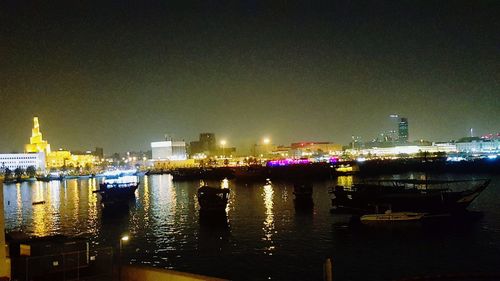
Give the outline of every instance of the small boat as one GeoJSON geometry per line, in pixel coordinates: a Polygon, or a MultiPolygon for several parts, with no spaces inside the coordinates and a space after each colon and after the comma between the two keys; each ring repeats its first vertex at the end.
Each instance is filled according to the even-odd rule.
{"type": "Polygon", "coordinates": [[[376,222],[393,222],[414,221],[418,221],[423,219],[426,214],[427,213],[404,212],[393,212],[389,210],[382,214],[370,214],[364,215],[360,217],[360,221],[363,223],[376,222]]]}
{"type": "Polygon", "coordinates": [[[314,204],[312,197],[313,192],[313,188],[312,184],[306,183],[298,183],[294,184],[294,189],[293,193],[295,197],[294,200],[295,206],[296,208],[305,207],[312,207],[314,204]]]}
{"type": "Polygon", "coordinates": [[[45,182],[56,181],[62,181],[64,180],[64,176],[65,175],[54,172],[46,175],[36,176],[36,179],[39,181],[45,182]]]}
{"type": "Polygon", "coordinates": [[[200,206],[200,211],[204,212],[225,211],[228,201],[230,190],[227,188],[222,188],[206,186],[203,186],[198,189],[198,202],[200,206]]]}
{"type": "Polygon", "coordinates": [[[31,205],[37,205],[44,204],[47,202],[45,201],[36,201],[31,203],[33,204],[31,205]]]}
{"type": "Polygon", "coordinates": [[[117,205],[117,203],[126,202],[130,199],[135,198],[135,192],[139,185],[139,182],[135,176],[126,176],[121,178],[115,179],[116,178],[109,179],[105,179],[104,182],[100,183],[98,190],[94,191],[94,193],[98,193],[101,197],[101,202],[103,206],[108,205],[117,205]]]}

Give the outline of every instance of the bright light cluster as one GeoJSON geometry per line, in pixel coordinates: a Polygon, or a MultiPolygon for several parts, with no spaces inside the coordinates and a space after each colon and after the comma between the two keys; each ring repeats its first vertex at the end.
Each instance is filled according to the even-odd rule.
{"type": "Polygon", "coordinates": [[[312,162],[308,159],[281,159],[279,160],[272,160],[267,162],[267,166],[271,167],[282,166],[295,165],[299,165],[308,164],[312,162]]]}

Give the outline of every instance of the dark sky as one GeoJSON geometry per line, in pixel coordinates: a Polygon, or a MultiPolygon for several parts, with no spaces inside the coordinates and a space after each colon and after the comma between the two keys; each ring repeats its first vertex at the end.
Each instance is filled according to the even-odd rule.
{"type": "Polygon", "coordinates": [[[272,6],[263,5],[264,1],[206,1],[188,5],[165,1],[94,1],[60,1],[27,1],[9,0],[0,3],[0,151],[21,150],[29,138],[33,115],[39,116],[44,136],[54,148],[63,147],[76,150],[103,146],[106,152],[148,149],[150,141],[161,140],[166,132],[179,139],[195,140],[200,132],[211,132],[228,140],[228,145],[247,145],[268,136],[278,145],[303,140],[347,143],[353,134],[368,140],[389,127],[389,113],[398,113],[409,118],[410,139],[448,140],[466,135],[471,126],[478,133],[499,132],[500,126],[500,1],[346,1],[305,4],[288,1],[275,1],[272,6]]]}

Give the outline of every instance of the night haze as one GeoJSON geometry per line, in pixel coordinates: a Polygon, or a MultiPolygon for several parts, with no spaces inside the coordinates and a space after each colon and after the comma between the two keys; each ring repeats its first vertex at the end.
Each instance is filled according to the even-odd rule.
{"type": "Polygon", "coordinates": [[[409,118],[409,139],[448,140],[466,136],[472,127],[477,134],[496,133],[500,130],[500,59],[499,55],[500,5],[499,1],[341,1],[334,4],[285,4],[269,7],[254,1],[229,4],[212,1],[197,5],[180,5],[166,1],[95,3],[85,2],[59,3],[4,1],[0,6],[0,128],[0,146],[3,151],[20,151],[29,138],[33,117],[38,115],[44,135],[55,148],[90,149],[98,145],[108,152],[148,149],[151,141],[161,140],[166,132],[179,139],[196,140],[200,132],[211,132],[228,140],[228,145],[247,146],[269,136],[276,145],[305,140],[330,141],[346,144],[354,134],[368,140],[388,128],[389,114],[396,113],[409,118]]]}

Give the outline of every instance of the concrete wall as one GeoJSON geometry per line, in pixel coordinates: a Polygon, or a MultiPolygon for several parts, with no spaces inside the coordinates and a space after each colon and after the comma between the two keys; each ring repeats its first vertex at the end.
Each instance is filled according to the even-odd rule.
{"type": "Polygon", "coordinates": [[[199,275],[180,272],[171,270],[148,267],[131,265],[122,266],[122,271],[121,280],[124,281],[193,281],[197,280],[218,281],[225,281],[222,279],[199,275]]]}

